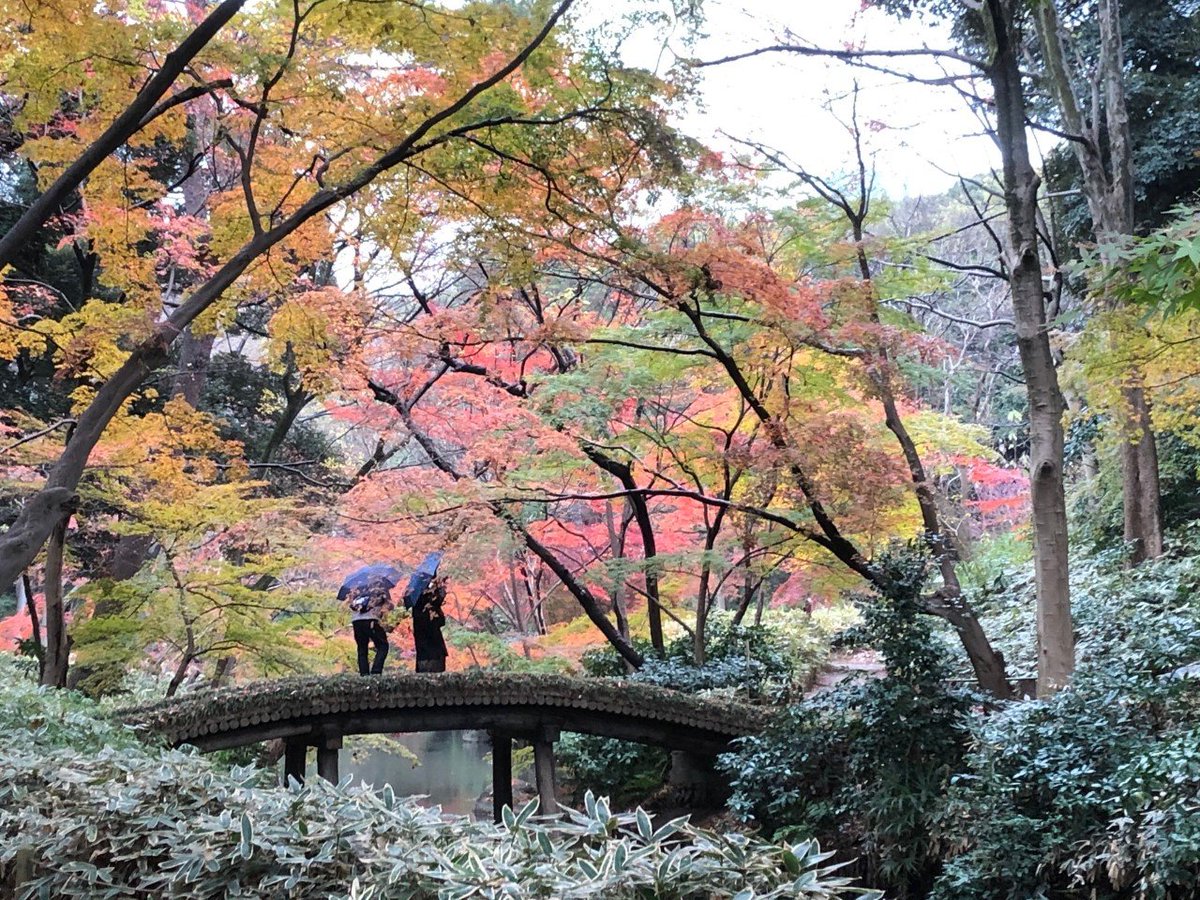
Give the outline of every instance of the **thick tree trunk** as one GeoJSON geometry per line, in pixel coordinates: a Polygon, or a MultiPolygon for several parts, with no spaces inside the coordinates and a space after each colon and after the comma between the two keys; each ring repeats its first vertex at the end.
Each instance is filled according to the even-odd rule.
{"type": "Polygon", "coordinates": [[[1038,660],[1038,695],[1044,697],[1067,685],[1074,668],[1074,645],[1068,575],[1068,551],[1063,464],[1063,403],[1049,341],[1036,225],[1038,178],[1031,166],[1025,129],[1026,111],[1019,65],[1019,48],[1014,21],[1013,0],[987,0],[982,14],[993,42],[994,55],[987,72],[995,93],[997,137],[1002,157],[1005,200],[1008,216],[1009,271],[1019,352],[1026,384],[1030,418],[1031,448],[1031,483],[1037,588],[1038,660]]]}
{"type": "Polygon", "coordinates": [[[69,640],[66,629],[62,574],[65,539],[68,517],[63,516],[53,527],[50,539],[47,545],[45,567],[45,619],[46,641],[41,677],[41,685],[61,688],[66,686],[67,674],[69,663],[69,640]]]}
{"type": "MultiPolygon", "coordinates": [[[[1101,242],[1134,233],[1133,163],[1124,80],[1125,76],[1118,0],[1097,0],[1097,19],[1101,36],[1099,76],[1102,86],[1105,126],[1103,135],[1100,126],[1099,92],[1093,97],[1090,121],[1085,114],[1070,75],[1061,25],[1054,0],[1037,3],[1035,20],[1046,65],[1048,81],[1067,128],[1077,139],[1069,141],[1083,174],[1083,186],[1096,239],[1101,242]]],[[[1124,537],[1130,548],[1130,562],[1134,564],[1162,555],[1164,545],[1157,450],[1140,365],[1132,363],[1117,408],[1113,412],[1120,442],[1122,481],[1124,537]]],[[[1117,300],[1105,299],[1105,306],[1115,308],[1117,300]]]]}

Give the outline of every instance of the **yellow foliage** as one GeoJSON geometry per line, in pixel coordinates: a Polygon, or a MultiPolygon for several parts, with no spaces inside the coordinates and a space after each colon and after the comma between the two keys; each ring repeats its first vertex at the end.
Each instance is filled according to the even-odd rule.
{"type": "Polygon", "coordinates": [[[1186,440],[1200,444],[1200,356],[1196,353],[1200,340],[1200,312],[1187,310],[1173,316],[1144,319],[1135,308],[1122,307],[1097,313],[1089,322],[1081,338],[1070,348],[1064,379],[1068,387],[1084,397],[1090,414],[1124,414],[1123,389],[1137,385],[1139,376],[1152,404],[1152,421],[1156,431],[1175,434],[1186,440]]]}

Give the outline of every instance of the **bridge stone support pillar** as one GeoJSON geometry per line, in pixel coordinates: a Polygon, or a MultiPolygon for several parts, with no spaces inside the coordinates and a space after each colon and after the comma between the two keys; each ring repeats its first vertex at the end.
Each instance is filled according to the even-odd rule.
{"type": "Polygon", "coordinates": [[[556,815],[558,811],[555,780],[554,743],[559,738],[559,730],[548,727],[544,727],[538,731],[533,740],[535,763],[535,775],[540,804],[539,813],[543,815],[556,815]]]}
{"type": "Polygon", "coordinates": [[[283,784],[287,786],[289,779],[295,779],[298,783],[304,784],[308,745],[307,738],[302,736],[288,737],[285,744],[283,784]]]}
{"type": "Polygon", "coordinates": [[[341,735],[323,735],[317,739],[317,772],[319,776],[335,784],[339,782],[339,752],[343,744],[341,735]]]}
{"type": "Polygon", "coordinates": [[[492,748],[493,804],[494,821],[498,823],[502,821],[502,811],[505,806],[511,807],[513,803],[512,770],[512,758],[513,738],[511,734],[497,729],[490,732],[492,748]]]}
{"type": "Polygon", "coordinates": [[[714,758],[680,750],[671,751],[668,778],[672,799],[682,805],[699,807],[718,806],[728,798],[729,784],[715,771],[714,758]]]}

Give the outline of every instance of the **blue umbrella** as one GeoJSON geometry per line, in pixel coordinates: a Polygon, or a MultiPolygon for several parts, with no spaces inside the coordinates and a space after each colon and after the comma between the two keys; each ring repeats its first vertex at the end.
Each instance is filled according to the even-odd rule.
{"type": "Polygon", "coordinates": [[[404,592],[404,606],[411,609],[436,575],[443,553],[439,551],[429,554],[422,562],[413,573],[404,592]]]}
{"type": "Polygon", "coordinates": [[[390,591],[404,577],[404,573],[394,565],[380,563],[362,567],[349,575],[343,582],[337,597],[338,601],[342,601],[355,592],[366,591],[381,587],[390,591]]]}

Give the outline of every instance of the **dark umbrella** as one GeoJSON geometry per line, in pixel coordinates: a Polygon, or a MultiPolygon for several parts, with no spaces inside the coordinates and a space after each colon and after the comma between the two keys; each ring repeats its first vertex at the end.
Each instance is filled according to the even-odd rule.
{"type": "Polygon", "coordinates": [[[394,565],[380,563],[362,567],[345,578],[338,594],[338,600],[342,601],[355,592],[380,587],[390,590],[403,579],[404,573],[394,565]]]}
{"type": "Polygon", "coordinates": [[[425,590],[436,575],[443,553],[439,551],[431,553],[427,556],[413,573],[404,592],[404,604],[406,608],[411,608],[425,590]]]}

